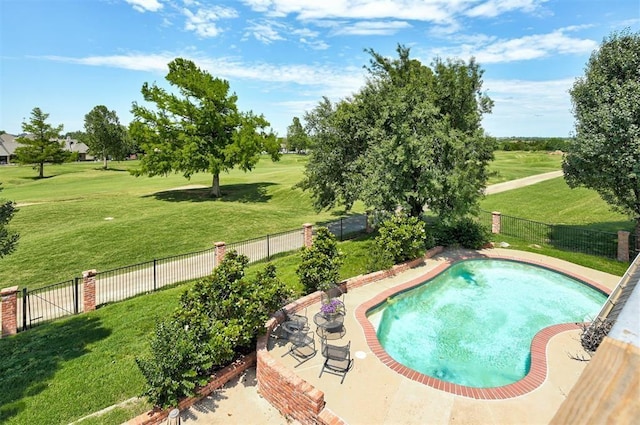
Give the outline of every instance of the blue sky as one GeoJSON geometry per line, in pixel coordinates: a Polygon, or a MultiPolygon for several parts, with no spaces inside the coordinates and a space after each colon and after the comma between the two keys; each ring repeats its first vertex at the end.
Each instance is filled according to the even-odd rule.
{"type": "Polygon", "coordinates": [[[483,127],[492,136],[571,136],[574,126],[568,89],[583,72],[589,56],[609,33],[629,27],[634,32],[640,29],[640,0],[253,0],[231,1],[188,0],[0,0],[0,130],[20,134],[21,124],[36,106],[50,114],[50,124],[64,124],[64,132],[83,129],[84,115],[100,103],[115,111],[125,125],[133,119],[130,110],[133,101],[143,102],[140,92],[143,82],[155,82],[165,87],[166,64],[176,57],[189,58],[215,76],[229,80],[241,109],[263,114],[281,137],[295,115],[301,117],[325,95],[335,101],[357,91],[363,82],[369,57],[363,50],[369,47],[384,55],[393,56],[398,43],[411,47],[412,56],[429,65],[434,57],[468,59],[473,55],[485,71],[483,88],[495,102],[494,111],[483,120],[483,127]]]}

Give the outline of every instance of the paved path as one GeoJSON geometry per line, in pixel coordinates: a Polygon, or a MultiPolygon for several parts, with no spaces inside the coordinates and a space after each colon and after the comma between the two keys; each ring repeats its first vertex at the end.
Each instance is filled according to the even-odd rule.
{"type": "Polygon", "coordinates": [[[488,186],[485,190],[485,194],[489,195],[502,192],[513,189],[531,185],[539,182],[556,178],[562,176],[563,172],[560,170],[526,177],[519,179],[509,181],[488,186]]]}

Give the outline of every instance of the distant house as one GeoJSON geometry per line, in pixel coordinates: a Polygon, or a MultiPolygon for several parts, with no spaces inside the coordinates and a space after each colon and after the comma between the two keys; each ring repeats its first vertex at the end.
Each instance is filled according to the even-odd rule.
{"type": "MultiPolygon", "coordinates": [[[[15,149],[21,145],[16,140],[17,136],[5,133],[0,135],[0,165],[5,165],[14,163],[16,162],[15,149]]],[[[59,139],[60,142],[64,141],[64,146],[67,151],[73,152],[77,152],[79,161],[85,161],[92,160],[95,158],[88,154],[88,147],[83,143],[68,137],[65,139],[59,139]]]]}

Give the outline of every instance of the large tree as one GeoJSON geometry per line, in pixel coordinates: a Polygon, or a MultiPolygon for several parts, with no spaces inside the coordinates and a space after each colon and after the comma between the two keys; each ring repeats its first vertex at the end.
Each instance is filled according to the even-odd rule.
{"type": "Polygon", "coordinates": [[[69,153],[64,150],[64,142],[59,142],[59,137],[63,130],[63,125],[59,125],[55,127],[46,122],[50,114],[44,113],[40,108],[36,107],[32,110],[30,121],[21,123],[23,132],[27,134],[15,140],[22,145],[15,150],[16,158],[20,164],[30,164],[34,165],[34,169],[38,170],[38,178],[44,178],[44,163],[60,163],[64,162],[70,158],[69,153]]]}
{"type": "Polygon", "coordinates": [[[614,33],[604,40],[599,49],[593,52],[586,66],[585,75],[577,79],[570,91],[575,119],[575,137],[569,144],[563,163],[563,169],[567,183],[572,187],[582,186],[593,189],[614,209],[630,216],[636,221],[636,249],[640,250],[640,33],[625,32],[614,33]]]}
{"type": "Polygon", "coordinates": [[[367,83],[359,92],[333,106],[326,99],[305,117],[314,146],[302,186],[311,190],[317,208],[330,208],[342,202],[348,209],[356,199],[362,200],[367,206],[388,211],[401,207],[413,216],[420,215],[426,206],[444,218],[455,218],[472,211],[483,192],[487,178],[487,166],[492,157],[493,144],[481,128],[481,115],[490,111],[493,102],[481,92],[482,71],[475,62],[436,60],[430,68],[409,57],[409,48],[398,46],[398,57],[390,60],[370,49],[371,58],[367,83]]]}
{"type": "Polygon", "coordinates": [[[108,169],[108,160],[110,157],[116,160],[123,160],[129,152],[127,132],[127,128],[120,124],[117,114],[114,110],[110,111],[103,105],[98,105],[85,115],[84,127],[85,132],[81,139],[89,148],[89,152],[96,157],[103,158],[104,164],[104,169],[108,169]]]}
{"type": "Polygon", "coordinates": [[[309,138],[304,129],[300,121],[299,117],[294,117],[291,125],[287,129],[286,145],[288,151],[294,151],[297,153],[306,150],[309,146],[309,138]]]}
{"type": "Polygon", "coordinates": [[[141,168],[135,171],[135,175],[166,175],[172,172],[182,172],[188,179],[196,172],[210,172],[213,177],[211,195],[220,197],[220,173],[238,167],[246,172],[252,170],[259,160],[261,152],[268,152],[274,161],[278,159],[279,151],[275,135],[267,129],[270,125],[262,115],[240,112],[236,106],[237,96],[229,93],[229,82],[214,77],[188,60],[178,58],[169,63],[169,72],[166,77],[177,93],[170,92],[154,84],[145,83],[142,88],[143,100],[155,104],[155,111],[134,102],[132,109],[135,118],[130,127],[131,137],[146,152],[141,161],[141,168]]]}
{"type": "MultiPolygon", "coordinates": [[[[0,199],[0,259],[14,251],[19,237],[18,234],[11,231],[7,227],[14,214],[16,211],[15,204],[11,201],[5,201],[0,199]]],[[[3,189],[0,184],[0,193],[3,189]]]]}

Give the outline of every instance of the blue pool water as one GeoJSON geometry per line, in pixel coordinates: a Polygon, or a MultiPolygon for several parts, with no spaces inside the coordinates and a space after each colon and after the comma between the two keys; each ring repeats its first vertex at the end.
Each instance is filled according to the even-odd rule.
{"type": "Polygon", "coordinates": [[[606,295],[570,277],[541,267],[505,260],[482,260],[459,261],[439,275],[417,287],[393,297],[369,312],[368,317],[376,329],[380,343],[392,358],[410,368],[445,381],[472,387],[486,388],[506,385],[522,379],[528,372],[530,364],[530,344],[535,334],[545,327],[558,323],[580,322],[595,317],[606,300],[606,295]]]}

